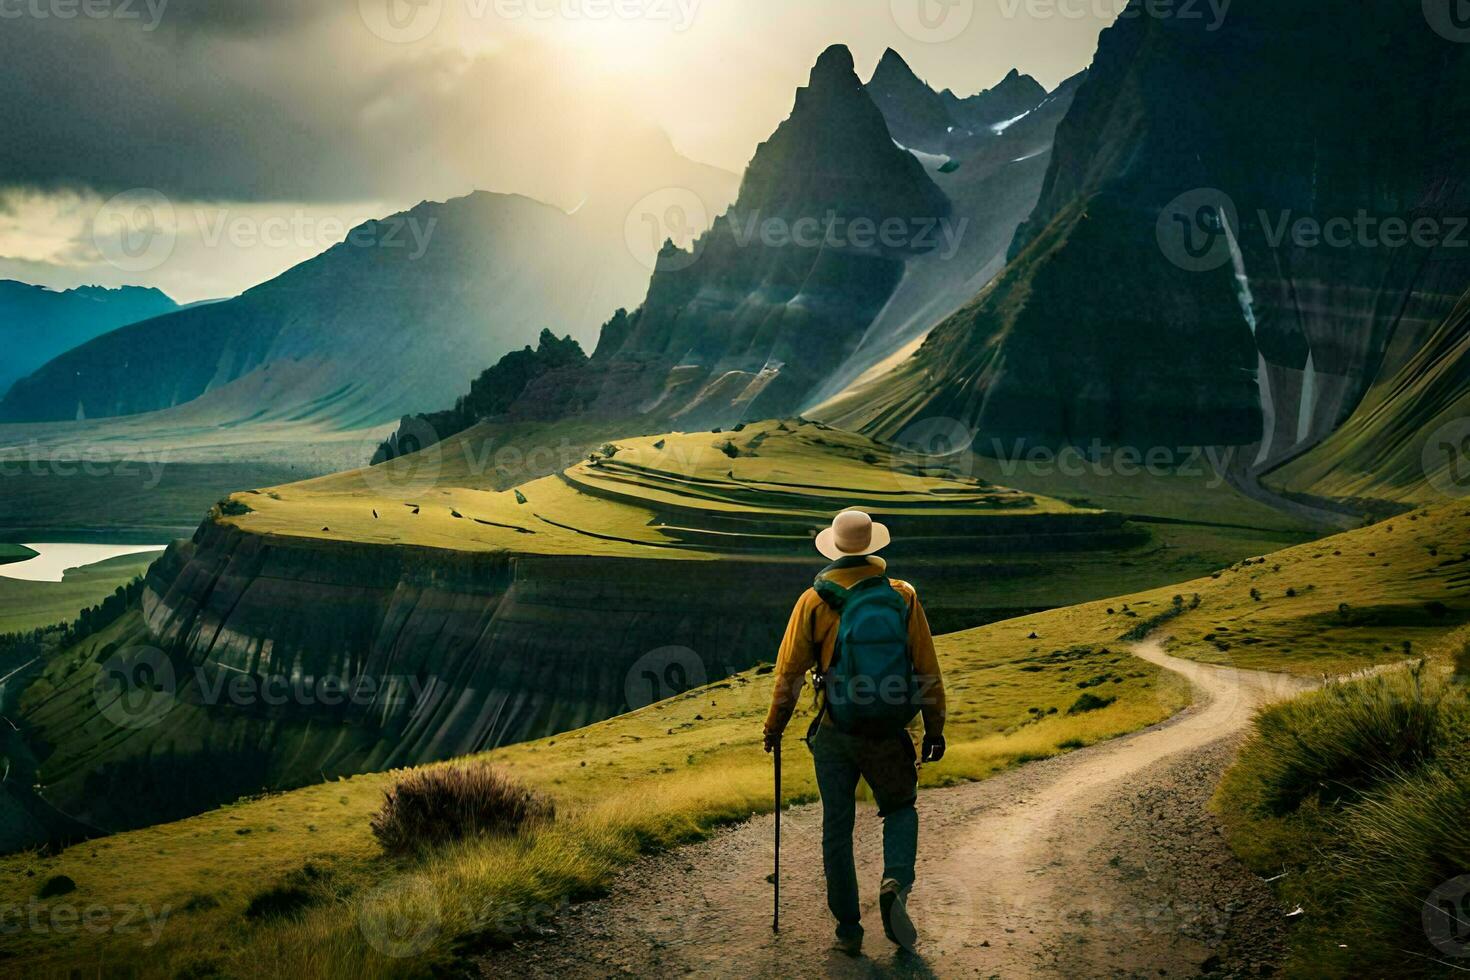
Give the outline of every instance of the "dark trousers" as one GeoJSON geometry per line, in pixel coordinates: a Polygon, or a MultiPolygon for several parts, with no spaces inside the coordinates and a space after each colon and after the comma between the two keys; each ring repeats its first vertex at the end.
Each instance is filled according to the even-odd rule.
{"type": "Polygon", "coordinates": [[[914,883],[919,821],[916,813],[917,767],[913,742],[906,732],[878,739],[849,735],[819,724],[809,742],[814,758],[817,783],[823,806],[823,853],[829,909],[837,922],[837,934],[842,937],[861,936],[859,893],[853,848],[857,783],[863,777],[872,789],[883,823],[884,855],[884,878],[894,878],[905,891],[914,883]]]}

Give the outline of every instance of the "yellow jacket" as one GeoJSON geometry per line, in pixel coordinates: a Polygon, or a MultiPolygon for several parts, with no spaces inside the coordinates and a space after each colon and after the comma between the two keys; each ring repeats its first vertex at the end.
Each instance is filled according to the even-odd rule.
{"type": "MultiPolygon", "coordinates": [[[[765,727],[766,734],[778,734],[784,731],[798,703],[807,673],[820,663],[822,673],[831,668],[840,615],[828,605],[813,588],[806,591],[796,603],[782,641],[775,669],[775,687],[765,727]]],[[[913,587],[905,581],[891,579],[890,583],[909,606],[909,649],[916,673],[927,695],[922,711],[926,735],[942,736],[946,715],[946,704],[940,668],[926,616],[913,587]]],[[[860,564],[855,561],[844,560],[829,567],[822,576],[848,589],[863,579],[886,572],[886,562],[877,556],[870,556],[860,564]]]]}

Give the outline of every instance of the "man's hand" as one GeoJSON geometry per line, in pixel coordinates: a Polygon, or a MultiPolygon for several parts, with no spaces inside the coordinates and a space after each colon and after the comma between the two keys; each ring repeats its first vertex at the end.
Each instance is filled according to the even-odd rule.
{"type": "Polygon", "coordinates": [[[764,749],[766,753],[771,753],[780,745],[782,737],[782,733],[769,731],[764,733],[764,749]]]}
{"type": "Polygon", "coordinates": [[[943,758],[946,748],[944,736],[932,736],[926,735],[923,739],[921,757],[921,761],[925,763],[936,763],[943,758]]]}

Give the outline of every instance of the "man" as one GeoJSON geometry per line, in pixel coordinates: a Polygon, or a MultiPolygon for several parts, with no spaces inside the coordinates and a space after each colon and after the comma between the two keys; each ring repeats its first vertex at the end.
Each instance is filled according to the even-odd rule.
{"type": "MultiPolygon", "coordinates": [[[[918,827],[916,808],[917,762],[912,738],[901,726],[885,734],[856,734],[840,730],[827,703],[832,693],[822,690],[822,708],[808,733],[823,810],[823,853],[829,909],[837,921],[835,949],[852,956],[860,956],[863,936],[853,846],[856,788],[860,777],[868,781],[883,820],[884,866],[879,902],[886,936],[898,945],[911,951],[918,936],[905,906],[914,880],[918,827]]],[[[844,510],[816,539],[817,550],[833,561],[795,605],[779,652],[772,703],[765,726],[765,750],[775,750],[796,708],[808,669],[814,671],[820,685],[843,655],[836,647],[842,616],[833,605],[832,594],[845,595],[882,588],[884,584],[864,581],[885,574],[886,563],[875,554],[891,542],[888,529],[862,511],[844,510]]],[[[923,762],[938,762],[944,754],[945,699],[939,667],[927,619],[913,587],[901,580],[886,580],[902,600],[907,620],[907,652],[918,687],[925,731],[921,755],[923,762]]]]}

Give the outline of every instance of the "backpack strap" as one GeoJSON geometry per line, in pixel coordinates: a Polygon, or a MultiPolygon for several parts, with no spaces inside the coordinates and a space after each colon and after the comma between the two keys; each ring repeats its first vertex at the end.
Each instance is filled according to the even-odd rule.
{"type": "Polygon", "coordinates": [[[820,575],[813,582],[813,589],[828,607],[840,613],[851,594],[851,590],[843,587],[820,575]]]}

